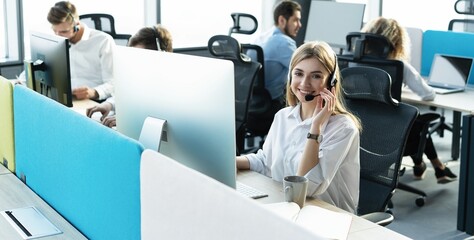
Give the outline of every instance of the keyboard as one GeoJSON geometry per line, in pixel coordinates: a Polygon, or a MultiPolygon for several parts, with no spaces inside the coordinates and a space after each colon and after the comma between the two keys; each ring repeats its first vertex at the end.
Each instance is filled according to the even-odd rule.
{"type": "Polygon", "coordinates": [[[240,182],[236,182],[236,186],[237,192],[245,196],[255,199],[266,197],[269,195],[265,193],[252,187],[247,185],[240,182]]]}

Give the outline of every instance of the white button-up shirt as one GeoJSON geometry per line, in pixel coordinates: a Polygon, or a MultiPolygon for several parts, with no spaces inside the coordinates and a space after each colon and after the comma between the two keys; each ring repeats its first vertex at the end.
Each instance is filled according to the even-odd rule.
{"type": "Polygon", "coordinates": [[[105,99],[111,96],[113,92],[113,51],[115,43],[111,36],[104,32],[89,28],[83,24],[84,32],[80,41],[75,44],[72,44],[69,51],[70,56],[71,74],[71,81],[72,89],[79,87],[85,86],[96,89],[100,99],[105,99]]]}
{"type": "MultiPolygon", "coordinates": [[[[323,140],[320,144],[319,163],[305,175],[309,180],[307,195],[320,199],[352,213],[356,213],[359,197],[359,179],[360,173],[359,150],[359,131],[349,116],[341,114],[331,116],[327,124],[322,127],[323,140]]],[[[250,163],[250,169],[271,177],[277,181],[282,182],[284,177],[290,175],[295,175],[301,160],[306,141],[315,141],[306,137],[312,123],[312,118],[301,121],[300,104],[295,107],[287,107],[281,110],[276,114],[262,149],[255,154],[246,155],[250,163]]]]}

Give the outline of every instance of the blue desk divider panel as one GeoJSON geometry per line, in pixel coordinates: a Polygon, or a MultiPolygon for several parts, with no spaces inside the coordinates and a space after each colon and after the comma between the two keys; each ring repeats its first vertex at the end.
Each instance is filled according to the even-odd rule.
{"type": "Polygon", "coordinates": [[[13,85],[6,79],[0,76],[0,164],[6,165],[4,166],[14,173],[15,169],[14,139],[13,120],[13,85]]]}
{"type": "Polygon", "coordinates": [[[23,86],[19,86],[14,88],[14,100],[16,157],[16,175],[21,178],[25,178],[27,185],[87,237],[91,239],[140,239],[140,194],[139,173],[140,159],[143,148],[141,144],[70,109],[23,86]]]}
{"type": "MultiPolygon", "coordinates": [[[[474,49],[473,45],[474,41],[474,33],[462,32],[444,31],[426,30],[423,35],[422,46],[421,75],[425,76],[429,76],[430,71],[432,62],[435,54],[439,53],[440,54],[458,55],[463,56],[474,57],[474,49]]],[[[468,80],[468,84],[474,84],[474,73],[471,74],[468,80]]]]}

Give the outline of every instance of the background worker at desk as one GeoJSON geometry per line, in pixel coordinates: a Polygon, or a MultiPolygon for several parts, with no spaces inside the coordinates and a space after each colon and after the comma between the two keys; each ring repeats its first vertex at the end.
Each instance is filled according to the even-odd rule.
{"type": "Polygon", "coordinates": [[[78,99],[83,99],[104,100],[113,94],[113,51],[115,43],[112,37],[104,32],[89,28],[84,24],[79,21],[79,16],[74,5],[67,1],[62,1],[56,3],[50,10],[47,17],[48,21],[52,24],[52,29],[55,34],[69,39],[71,45],[69,51],[70,57],[72,93],[78,99]]]}
{"type": "MultiPolygon", "coordinates": [[[[164,27],[160,24],[150,27],[145,27],[141,29],[134,35],[129,39],[128,46],[133,47],[152,50],[171,52],[173,51],[172,40],[172,36],[170,32],[164,27]]],[[[115,115],[108,116],[111,111],[115,111],[115,102],[114,97],[110,97],[105,101],[91,108],[87,109],[86,113],[88,117],[92,117],[92,113],[99,112],[102,114],[101,121],[102,124],[109,127],[116,127],[116,119],[115,115]]]]}
{"type": "Polygon", "coordinates": [[[253,170],[270,177],[277,181],[282,182],[284,177],[290,175],[304,175],[309,179],[308,188],[308,195],[322,200],[352,213],[356,213],[359,197],[360,162],[359,163],[360,121],[346,109],[343,101],[341,84],[333,79],[341,79],[335,53],[328,44],[321,42],[308,42],[299,47],[294,54],[290,64],[290,77],[287,83],[286,92],[289,106],[280,110],[275,117],[263,146],[257,153],[236,157],[237,168],[253,170]],[[306,94],[315,96],[314,100],[306,100],[306,94]]]}
{"type": "MultiPolygon", "coordinates": [[[[401,60],[404,64],[403,82],[415,93],[425,101],[431,101],[435,98],[436,94],[433,88],[431,88],[416,70],[409,62],[409,50],[410,42],[406,29],[402,26],[394,19],[379,17],[366,24],[361,31],[364,32],[382,35],[388,39],[392,46],[389,53],[388,58],[391,59],[401,60]]],[[[438,157],[432,138],[428,137],[424,152],[435,169],[435,173],[438,183],[447,183],[455,180],[457,176],[451,172],[451,170],[442,163],[438,157]]],[[[418,145],[419,137],[418,133],[421,132],[421,127],[416,121],[413,126],[406,144],[406,152],[415,152],[418,145]]],[[[415,179],[420,180],[424,178],[426,166],[422,159],[417,159],[412,156],[414,164],[413,170],[415,179]]]]}
{"type": "MultiPolygon", "coordinates": [[[[290,0],[284,0],[277,3],[274,9],[273,15],[274,21],[274,26],[271,30],[271,35],[263,37],[255,43],[262,47],[264,54],[265,87],[271,95],[272,101],[272,105],[271,109],[264,118],[271,122],[276,112],[285,106],[285,87],[287,80],[290,60],[293,53],[297,48],[295,40],[299,30],[302,26],[301,21],[301,7],[297,2],[290,0]]],[[[259,121],[249,119],[249,124],[258,124],[259,121]]],[[[250,127],[260,129],[262,127],[250,127]]],[[[250,114],[248,118],[253,118],[250,114]]],[[[253,57],[251,53],[249,57],[253,57]]]]}

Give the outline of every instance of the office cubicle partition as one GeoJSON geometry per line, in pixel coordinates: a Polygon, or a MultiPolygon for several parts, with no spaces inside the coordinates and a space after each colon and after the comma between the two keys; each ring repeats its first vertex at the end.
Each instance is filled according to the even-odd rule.
{"type": "Polygon", "coordinates": [[[14,90],[14,99],[16,162],[16,175],[24,181],[29,187],[86,236],[91,239],[140,239],[140,195],[139,174],[140,158],[143,148],[141,144],[70,109],[23,86],[17,86],[14,90]]]}

